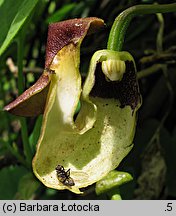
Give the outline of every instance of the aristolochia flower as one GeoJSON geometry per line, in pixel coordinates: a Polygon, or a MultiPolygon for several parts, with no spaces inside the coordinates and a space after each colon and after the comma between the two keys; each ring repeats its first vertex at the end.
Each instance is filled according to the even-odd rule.
{"type": "Polygon", "coordinates": [[[83,18],[81,19],[74,19],[52,24],[49,26],[48,39],[47,43],[45,68],[44,72],[37,82],[14,101],[5,107],[5,110],[17,115],[28,116],[37,115],[43,113],[43,122],[40,137],[38,141],[36,154],[33,160],[33,170],[38,179],[48,187],[60,190],[67,189],[76,193],[80,193],[79,189],[85,187],[94,183],[106,176],[110,171],[116,168],[124,157],[128,154],[132,147],[132,143],[135,130],[136,118],[136,112],[140,105],[140,97],[136,75],[136,70],[134,61],[131,55],[126,52],[118,52],[105,50],[97,51],[92,58],[86,80],[83,85],[79,71],[80,57],[80,46],[83,39],[87,33],[93,32],[104,25],[103,20],[96,18],[83,18]],[[81,105],[80,110],[77,109],[79,103],[81,105]]]}

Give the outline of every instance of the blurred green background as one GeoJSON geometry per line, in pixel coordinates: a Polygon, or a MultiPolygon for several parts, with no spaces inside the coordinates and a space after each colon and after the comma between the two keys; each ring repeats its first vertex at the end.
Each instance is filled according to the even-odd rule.
{"type": "MultiPolygon", "coordinates": [[[[176,1],[130,0],[57,0],[35,0],[30,1],[22,0],[16,0],[14,5],[14,0],[0,0],[0,11],[2,27],[0,33],[0,151],[0,199],[109,199],[111,195],[109,193],[105,193],[99,196],[95,194],[95,185],[86,188],[83,195],[76,195],[68,191],[58,191],[46,188],[36,179],[31,170],[31,168],[26,165],[23,146],[23,142],[19,117],[14,116],[2,111],[3,107],[18,96],[22,88],[26,89],[34,83],[39,77],[43,70],[45,58],[45,49],[48,24],[54,22],[74,18],[94,16],[104,19],[106,26],[104,30],[91,36],[86,38],[83,42],[81,50],[81,72],[85,74],[87,70],[91,56],[97,50],[106,48],[109,32],[114,20],[118,14],[127,8],[136,4],[167,3],[173,3],[176,1]],[[21,89],[19,92],[19,85],[17,65],[20,65],[19,60],[19,54],[17,48],[19,41],[23,42],[22,50],[23,76],[21,89]]],[[[134,148],[117,169],[132,173],[134,180],[120,187],[120,193],[123,199],[176,199],[176,111],[175,113],[176,104],[175,96],[176,90],[176,30],[175,26],[176,20],[176,13],[169,13],[162,15],[147,15],[134,18],[127,32],[123,49],[131,53],[135,59],[137,67],[140,88],[143,99],[143,104],[138,113],[138,121],[134,143],[134,148]]],[[[35,149],[41,126],[42,116],[35,118],[27,118],[20,121],[27,122],[26,132],[28,137],[28,142],[34,155],[35,149]]]]}

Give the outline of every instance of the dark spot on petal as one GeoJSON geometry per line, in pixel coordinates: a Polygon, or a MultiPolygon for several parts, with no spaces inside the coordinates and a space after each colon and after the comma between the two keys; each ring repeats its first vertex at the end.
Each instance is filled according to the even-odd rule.
{"type": "Polygon", "coordinates": [[[136,73],[134,65],[132,61],[125,61],[126,67],[126,72],[125,72],[121,81],[109,81],[107,82],[106,78],[101,69],[101,64],[99,63],[96,70],[95,75],[95,84],[91,92],[91,96],[105,98],[112,98],[117,99],[119,100],[121,104],[121,108],[125,107],[127,105],[131,106],[131,107],[133,111],[140,101],[140,96],[137,79],[136,77],[136,73]]]}

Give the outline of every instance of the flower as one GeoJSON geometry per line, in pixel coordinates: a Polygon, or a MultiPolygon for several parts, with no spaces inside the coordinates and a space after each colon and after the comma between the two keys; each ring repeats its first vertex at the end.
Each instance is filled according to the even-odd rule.
{"type": "Polygon", "coordinates": [[[80,57],[80,49],[81,43],[86,34],[93,32],[98,28],[105,26],[103,20],[96,18],[83,18],[81,19],[74,19],[52,24],[49,27],[46,54],[45,68],[44,72],[37,82],[14,101],[5,107],[5,110],[17,115],[30,116],[43,113],[43,122],[40,137],[38,141],[36,153],[32,164],[34,173],[40,181],[48,187],[60,190],[67,189],[75,193],[81,193],[80,188],[86,187],[98,181],[104,177],[112,170],[116,168],[124,157],[128,154],[133,145],[132,143],[134,135],[136,122],[136,112],[140,106],[141,101],[136,76],[136,69],[134,61],[131,55],[127,52],[118,52],[106,50],[97,51],[92,57],[87,77],[82,87],[81,75],[79,71],[80,57]],[[78,104],[82,105],[76,114],[78,104]]]}

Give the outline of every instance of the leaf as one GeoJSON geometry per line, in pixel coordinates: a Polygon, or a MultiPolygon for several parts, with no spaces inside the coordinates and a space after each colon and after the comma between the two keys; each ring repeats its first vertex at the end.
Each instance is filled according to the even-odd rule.
{"type": "Polygon", "coordinates": [[[60,21],[66,18],[74,8],[76,5],[76,3],[70,3],[72,4],[67,4],[65,5],[61,8],[55,12],[47,19],[47,23],[51,23],[60,21]]]}
{"type": "Polygon", "coordinates": [[[26,175],[22,176],[22,177],[19,182],[18,188],[18,192],[16,194],[15,198],[18,199],[23,200],[27,200],[32,199],[34,195],[37,190],[41,185],[40,183],[35,177],[32,173],[27,173],[26,175]]]}
{"type": "Polygon", "coordinates": [[[0,6],[1,22],[0,41],[0,57],[6,49],[10,44],[29,16],[36,5],[38,1],[39,0],[29,0],[31,1],[26,0],[20,1],[22,0],[16,0],[14,3],[14,0],[0,0],[0,6]]]}
{"type": "Polygon", "coordinates": [[[95,190],[97,195],[101,194],[102,193],[106,193],[111,190],[115,188],[117,188],[122,185],[132,180],[133,179],[131,175],[129,173],[117,171],[115,170],[112,171],[105,177],[96,183],[96,188],[95,190]]]}
{"type": "Polygon", "coordinates": [[[11,167],[6,167],[0,170],[0,197],[1,201],[3,198],[4,200],[9,199],[13,199],[17,191],[20,179],[27,173],[27,171],[24,167],[20,166],[9,166],[11,167]]]}

